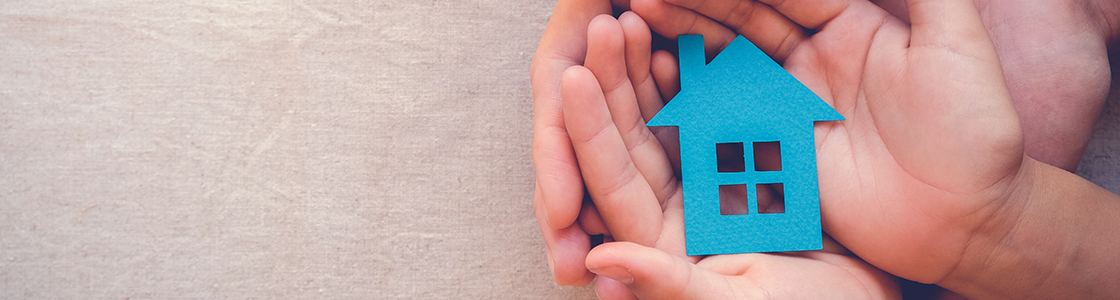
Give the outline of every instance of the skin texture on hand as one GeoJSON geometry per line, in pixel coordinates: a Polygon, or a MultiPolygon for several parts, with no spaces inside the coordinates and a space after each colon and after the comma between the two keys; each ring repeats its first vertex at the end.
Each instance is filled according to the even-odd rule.
{"type": "MultiPolygon", "coordinates": [[[[1107,97],[1111,80],[1108,52],[1115,49],[1120,13],[1120,5],[1114,1],[1100,0],[1024,1],[1020,0],[975,0],[975,4],[987,29],[993,39],[1016,110],[1022,121],[1027,156],[1072,172],[1076,168],[1088,141],[1089,135],[1107,97]]],[[[879,0],[873,2],[908,22],[905,0],[879,0]]]]}
{"type": "MultiPolygon", "coordinates": [[[[652,0],[631,2],[634,10],[650,19],[655,30],[672,35],[682,28],[711,27],[728,24],[785,65],[786,69],[845,116],[847,121],[817,125],[818,164],[824,229],[855,253],[893,274],[924,282],[937,282],[952,270],[969,239],[968,234],[999,209],[1024,157],[1018,121],[1003,83],[997,55],[970,1],[914,2],[911,12],[914,28],[869,3],[860,1],[783,1],[776,8],[761,2],[679,0],[672,4],[652,0]],[[681,12],[690,10],[706,15],[712,19],[681,12]],[[659,28],[660,24],[682,24],[659,28]]],[[[705,39],[730,41],[736,34],[728,29],[705,39]]]]}
{"type": "MultiPolygon", "coordinates": [[[[1040,5],[1077,4],[1077,1],[1023,2],[1023,10],[1014,10],[1017,1],[976,1],[983,21],[993,36],[1015,105],[1024,122],[1027,154],[1047,162],[1062,165],[1061,160],[1078,159],[1087,131],[1079,132],[1074,124],[1064,129],[1068,122],[1090,124],[1099,109],[1092,109],[1094,86],[1101,74],[1076,71],[1092,57],[1097,57],[1092,39],[1075,39],[1062,37],[1092,35],[1093,27],[1072,26],[1081,31],[1060,31],[1067,20],[1084,20],[1083,25],[1093,25],[1115,44],[1117,5],[1108,1],[1089,2],[1078,9],[1058,10],[1040,5]],[[1060,107],[1047,114],[1048,127],[1060,129],[1068,134],[1037,133],[1030,125],[1041,121],[1024,112],[1022,96],[1036,95],[1038,99],[1064,97],[1070,100],[1046,102],[1060,107]],[[1082,53],[1088,57],[1048,57],[1038,54],[1038,49],[1082,53]],[[1039,68],[1061,75],[1043,78],[1039,81],[1029,81],[1039,68]],[[1034,45],[1022,56],[1008,55],[1023,43],[1034,45]],[[1104,13],[1083,18],[1065,12],[1092,13],[1095,5],[1104,13]],[[1040,146],[1057,149],[1052,159],[1034,149],[1040,146]],[[1041,29],[1052,29],[1049,34],[1032,35],[1041,29]],[[1024,21],[1037,21],[1034,27],[1022,26],[1024,21]],[[1029,67],[1015,68],[1016,60],[1029,67]],[[1017,14],[1025,14],[1032,17],[1013,18],[1017,14]],[[1087,45],[1072,43],[1079,40],[1088,41],[1087,45]],[[1031,139],[1035,137],[1057,137],[1044,139],[1031,139]],[[1063,113],[1061,107],[1072,111],[1063,113]]],[[[565,1],[560,0],[535,58],[532,70],[535,105],[534,161],[538,172],[534,204],[548,248],[549,262],[558,283],[582,285],[594,278],[582,264],[590,246],[584,228],[593,228],[601,233],[609,233],[605,225],[585,226],[604,223],[597,217],[583,217],[597,214],[595,206],[583,205],[582,182],[563,123],[559,100],[559,74],[569,66],[582,64],[586,42],[586,25],[595,14],[609,13],[611,4],[604,0],[565,1]]],[[[736,28],[782,63],[792,54],[791,48],[807,35],[806,29],[781,20],[786,18],[765,5],[723,9],[712,15],[724,15],[723,24],[708,19],[690,10],[658,1],[635,0],[634,9],[644,15],[657,32],[670,37],[680,34],[704,33],[710,54],[714,54],[736,34],[726,27],[736,28]],[[760,41],[757,32],[789,32],[786,38],[760,41]],[[769,20],[765,22],[743,22],[748,19],[769,20]]],[[[907,17],[905,2],[898,0],[878,2],[897,16],[907,17]]],[[[672,79],[659,80],[661,93],[667,96],[673,94],[672,79]]],[[[666,52],[654,53],[653,69],[664,68],[666,52]]],[[[808,23],[808,32],[824,30],[823,25],[808,23]]],[[[817,12],[828,11],[830,6],[814,3],[806,7],[823,7],[817,12]]],[[[648,105],[642,105],[643,115],[648,115],[648,105]]],[[[661,78],[677,77],[662,72],[661,78]]],[[[624,0],[615,6],[625,6],[624,0]]],[[[807,17],[798,22],[814,19],[807,17]]],[[[927,209],[926,214],[937,212],[927,209]]]]}
{"type": "MultiPolygon", "coordinates": [[[[672,4],[654,0],[632,2],[632,7],[650,20],[656,31],[671,35],[686,29],[724,24],[755,42],[849,119],[832,127],[818,126],[818,155],[824,230],[864,259],[896,275],[920,281],[938,283],[971,296],[1015,299],[1079,295],[1079,299],[1115,294],[1115,284],[1100,280],[1115,277],[1115,259],[1105,254],[1116,247],[1117,229],[1106,221],[1120,213],[1117,197],[1074,176],[1023,155],[1022,135],[1000,73],[999,60],[969,1],[907,1],[912,27],[855,1],[822,1],[811,4],[795,1],[674,0],[672,4]],[[773,21],[775,11],[804,27],[799,30],[792,26],[755,24],[759,20],[773,21]],[[823,19],[821,11],[843,10],[823,19]]],[[[734,31],[715,31],[714,40],[731,40],[734,31]]],[[[1117,12],[1115,3],[1104,12],[1117,12]]]]}
{"type": "MultiPolygon", "coordinates": [[[[591,205],[584,205],[583,183],[567,130],[563,125],[564,115],[561,107],[560,82],[561,74],[570,66],[583,65],[587,49],[587,29],[591,19],[598,15],[611,13],[611,0],[559,0],[530,68],[534,100],[534,129],[533,154],[536,173],[536,188],[534,194],[534,207],[547,247],[548,261],[557,284],[583,286],[595,278],[585,267],[584,260],[590,248],[589,234],[608,234],[606,226],[598,216],[598,209],[591,205]]],[[[663,104],[659,93],[671,94],[676,92],[675,61],[669,53],[662,51],[652,54],[645,69],[635,66],[630,74],[645,116],[652,116],[663,104]],[[659,75],[662,84],[657,84],[652,78],[659,75]],[[650,74],[650,69],[662,71],[650,74]]],[[[628,53],[628,64],[641,62],[641,55],[628,53]]],[[[625,1],[615,1],[614,6],[627,8],[629,4],[625,1]]],[[[668,130],[654,132],[658,135],[673,134],[668,130]]]]}
{"type": "Polygon", "coordinates": [[[560,98],[560,80],[562,72],[571,66],[582,65],[586,51],[586,26],[594,16],[611,12],[611,3],[601,0],[561,0],[554,11],[530,69],[534,101],[534,129],[533,154],[536,173],[536,188],[534,194],[534,208],[546,243],[549,265],[558,284],[583,286],[593,280],[594,275],[585,269],[583,262],[590,247],[589,235],[575,222],[581,209],[583,194],[583,185],[568,135],[564,126],[560,98]]]}
{"type": "Polygon", "coordinates": [[[897,299],[898,291],[894,278],[853,256],[830,240],[828,250],[786,254],[752,254],[698,257],[685,257],[682,190],[666,153],[646,126],[641,111],[656,111],[660,101],[641,101],[642,95],[652,97],[657,94],[653,87],[641,88],[628,78],[646,78],[646,73],[633,71],[649,68],[649,30],[635,13],[625,13],[616,21],[608,15],[598,16],[589,24],[587,67],[575,66],[565,71],[562,81],[562,98],[565,120],[587,188],[607,228],[619,242],[606,243],[595,248],[587,257],[586,267],[600,275],[596,286],[597,295],[603,299],[664,299],[795,298],[846,297],[856,299],[897,299]],[[652,237],[655,243],[632,243],[632,239],[642,239],[652,237]],[[645,219],[663,222],[660,226],[644,223],[645,219]],[[657,106],[653,108],[643,107],[643,103],[657,106]],[[661,230],[653,233],[646,231],[652,228],[661,230]]]}

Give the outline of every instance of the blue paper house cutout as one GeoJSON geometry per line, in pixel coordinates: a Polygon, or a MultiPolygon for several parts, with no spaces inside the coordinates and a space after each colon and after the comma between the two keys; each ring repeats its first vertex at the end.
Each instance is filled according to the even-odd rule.
{"type": "Polygon", "coordinates": [[[703,39],[700,35],[678,36],[680,61],[681,91],[646,125],[651,126],[679,126],[687,253],[691,255],[813,250],[822,249],[822,242],[814,133],[814,122],[844,120],[842,116],[745,38],[739,36],[710,63],[706,65],[703,39]],[[774,186],[784,194],[784,213],[759,213],[758,190],[771,191],[774,186]],[[746,192],[746,214],[721,214],[720,193],[727,199],[737,190],[746,192]],[[780,167],[756,168],[754,148],[758,146],[780,149],[780,167]],[[724,154],[731,153],[733,163],[742,146],[742,160],[740,169],[720,170],[717,166],[717,143],[724,154]]]}

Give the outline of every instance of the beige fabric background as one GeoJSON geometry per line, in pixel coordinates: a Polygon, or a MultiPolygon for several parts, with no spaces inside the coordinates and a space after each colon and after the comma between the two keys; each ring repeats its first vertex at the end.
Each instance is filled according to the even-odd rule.
{"type": "MultiPolygon", "coordinates": [[[[0,298],[403,298],[426,299],[470,298],[579,299],[594,297],[587,288],[558,287],[551,281],[531,206],[533,179],[530,149],[532,112],[528,67],[554,1],[447,1],[203,0],[141,1],[8,0],[0,2],[0,298]]],[[[1118,190],[1120,110],[1114,100],[1081,173],[1118,190]]]]}

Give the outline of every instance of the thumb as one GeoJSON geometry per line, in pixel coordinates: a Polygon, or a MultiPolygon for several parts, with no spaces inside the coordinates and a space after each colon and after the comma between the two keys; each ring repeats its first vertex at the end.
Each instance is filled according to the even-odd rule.
{"type": "Polygon", "coordinates": [[[624,285],[635,295],[642,299],[751,299],[753,295],[737,295],[736,291],[759,291],[753,288],[733,287],[728,277],[704,269],[681,258],[675,257],[659,250],[627,242],[615,242],[596,246],[587,256],[586,265],[591,271],[601,276],[609,278],[624,285]]]}
{"type": "Polygon", "coordinates": [[[892,54],[891,46],[869,51],[867,63],[881,68],[866,70],[868,84],[879,88],[869,90],[877,96],[868,100],[881,137],[902,168],[923,182],[951,193],[972,194],[991,187],[1016,170],[1021,162],[1022,140],[1019,122],[1004,80],[999,58],[972,0],[906,0],[912,22],[908,47],[902,56],[892,54]]]}

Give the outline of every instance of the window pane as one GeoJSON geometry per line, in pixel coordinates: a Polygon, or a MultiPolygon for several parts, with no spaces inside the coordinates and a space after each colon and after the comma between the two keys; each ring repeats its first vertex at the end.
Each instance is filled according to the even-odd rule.
{"type": "Polygon", "coordinates": [[[744,151],[744,144],[740,142],[741,143],[717,143],[716,148],[718,172],[745,172],[744,151]]]}
{"type": "Polygon", "coordinates": [[[757,184],[756,189],[758,200],[758,212],[763,214],[772,213],[785,213],[783,183],[775,183],[773,184],[757,184]]]}
{"type": "Polygon", "coordinates": [[[743,215],[748,214],[747,190],[745,184],[740,184],[736,185],[719,185],[720,211],[721,215],[743,215]]]}
{"type": "Polygon", "coordinates": [[[781,171],[782,169],[781,150],[780,143],[776,141],[772,142],[753,142],[755,172],[756,171],[781,171]]]}

